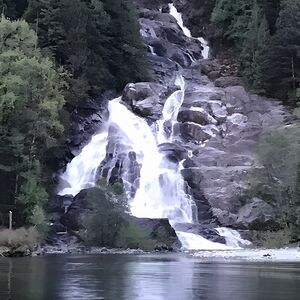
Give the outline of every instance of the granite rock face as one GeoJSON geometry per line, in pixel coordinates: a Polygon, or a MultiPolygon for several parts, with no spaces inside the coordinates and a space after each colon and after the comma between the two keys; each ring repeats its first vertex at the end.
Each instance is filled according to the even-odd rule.
{"type": "MultiPolygon", "coordinates": [[[[175,77],[178,73],[182,74],[186,83],[185,99],[178,115],[178,122],[173,128],[176,136],[176,144],[185,149],[189,156],[185,155],[182,173],[193,197],[198,207],[198,216],[200,220],[208,219],[223,226],[229,226],[245,228],[238,220],[238,213],[242,205],[241,199],[247,189],[247,173],[256,165],[255,150],[258,140],[263,133],[273,128],[285,125],[289,121],[290,115],[278,101],[266,98],[247,92],[243,86],[240,78],[232,76],[227,67],[220,64],[214,59],[205,60],[201,59],[201,46],[196,41],[185,36],[172,17],[168,14],[168,10],[158,10],[166,4],[161,1],[154,7],[139,5],[141,32],[145,42],[149,47],[149,58],[152,68],[153,81],[165,87],[165,92],[154,96],[152,92],[142,99],[134,102],[135,112],[150,121],[160,116],[159,112],[173,88],[175,77]],[[192,62],[189,57],[194,57],[192,62]],[[140,110],[135,108],[141,106],[140,110]]],[[[182,12],[184,20],[194,34],[198,36],[206,32],[205,24],[210,23],[205,17],[209,16],[215,1],[193,1],[179,0],[174,2],[178,10],[182,12]],[[203,22],[204,26],[203,31],[199,30],[199,20],[200,16],[204,17],[203,22]]],[[[157,87],[157,91],[163,90],[157,87]]]]}
{"type": "MultiPolygon", "coordinates": [[[[169,95],[176,90],[175,79],[179,74],[184,77],[186,86],[184,101],[180,110],[177,122],[174,126],[174,144],[161,145],[160,149],[171,161],[182,162],[183,167],[181,171],[189,191],[198,208],[198,220],[207,221],[213,224],[244,229],[256,227],[257,220],[261,218],[251,199],[246,199],[250,206],[243,207],[241,200],[247,189],[247,176],[250,170],[257,165],[255,150],[259,139],[266,131],[285,125],[291,118],[289,113],[280,102],[253,94],[245,90],[239,78],[228,76],[225,69],[215,60],[202,60],[202,46],[199,40],[186,37],[174,18],[168,12],[168,1],[160,0],[154,1],[136,0],[142,37],[149,50],[148,55],[152,82],[129,83],[123,91],[122,100],[134,113],[144,118],[150,124],[161,118],[163,107],[169,95]]],[[[101,167],[104,178],[110,172],[111,182],[120,182],[121,172],[126,161],[130,166],[129,170],[133,196],[138,187],[139,167],[136,163],[133,152],[128,157],[124,157],[123,145],[118,143],[118,137],[112,134],[106,150],[108,154],[101,167]],[[117,150],[118,156],[112,157],[117,150]]],[[[184,13],[184,17],[197,37],[201,32],[192,23],[201,16],[208,15],[206,11],[200,10],[204,7],[209,10],[214,1],[204,0],[200,1],[175,0],[175,5],[184,13]],[[193,12],[191,8],[196,5],[199,9],[193,12]]],[[[105,110],[101,110],[100,116],[97,112],[86,118],[87,124],[105,120],[105,110]]],[[[260,224],[274,219],[275,212],[261,204],[271,215],[270,219],[264,214],[265,219],[260,224]]],[[[76,132],[86,132],[84,123],[78,121],[76,132]]],[[[70,213],[76,204],[72,205],[68,213],[71,218],[77,219],[76,213],[70,213]]],[[[82,144],[82,136],[72,142],[74,146],[82,144]]],[[[212,232],[208,231],[207,236],[214,240],[212,232]]]]}
{"type": "Polygon", "coordinates": [[[277,230],[281,227],[278,221],[277,214],[276,210],[272,206],[261,199],[257,198],[253,198],[249,203],[240,208],[237,215],[238,216],[237,223],[237,227],[244,227],[245,229],[256,230],[277,230]]]}

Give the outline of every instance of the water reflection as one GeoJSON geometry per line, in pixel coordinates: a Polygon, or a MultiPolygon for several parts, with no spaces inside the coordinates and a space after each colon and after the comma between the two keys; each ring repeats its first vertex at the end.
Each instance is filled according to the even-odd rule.
{"type": "Polygon", "coordinates": [[[250,263],[204,263],[192,258],[174,254],[172,255],[145,255],[137,256],[115,255],[89,256],[54,256],[18,259],[0,259],[0,300],[75,300],[79,299],[88,300],[104,299],[119,300],[232,300],[298,300],[300,293],[300,264],[250,263]]]}
{"type": "Polygon", "coordinates": [[[146,260],[141,259],[139,263],[133,261],[129,264],[131,276],[127,278],[127,284],[128,288],[126,289],[124,299],[149,300],[180,299],[192,299],[192,290],[193,268],[191,262],[182,257],[173,258],[157,258],[153,257],[146,260]]]}

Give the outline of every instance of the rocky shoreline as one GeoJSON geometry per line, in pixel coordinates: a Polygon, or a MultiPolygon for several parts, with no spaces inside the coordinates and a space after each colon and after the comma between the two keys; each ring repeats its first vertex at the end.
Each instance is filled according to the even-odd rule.
{"type": "MultiPolygon", "coordinates": [[[[299,246],[292,245],[288,247],[277,249],[260,249],[256,248],[252,249],[239,249],[221,250],[183,251],[179,250],[172,252],[176,255],[183,255],[195,258],[201,262],[210,263],[208,262],[227,263],[241,262],[242,261],[252,263],[256,262],[273,263],[293,263],[300,262],[300,250],[299,246]]],[[[154,255],[169,254],[171,251],[146,251],[139,249],[121,249],[101,247],[88,247],[77,245],[76,247],[71,245],[65,247],[59,247],[46,245],[46,246],[41,247],[31,250],[25,247],[19,247],[19,250],[6,247],[0,247],[0,259],[5,257],[14,258],[32,256],[30,257],[53,255],[154,255]]]]}
{"type": "Polygon", "coordinates": [[[47,245],[40,247],[40,246],[35,249],[31,249],[25,246],[16,248],[4,247],[0,247],[0,257],[9,257],[13,258],[22,257],[27,257],[32,256],[30,257],[49,255],[55,255],[78,254],[82,254],[86,255],[93,254],[121,254],[136,255],[150,253],[157,253],[162,251],[154,251],[150,252],[139,249],[123,249],[100,247],[90,247],[82,246],[78,245],[74,247],[75,246],[70,245],[66,247],[60,247],[47,245]]]}

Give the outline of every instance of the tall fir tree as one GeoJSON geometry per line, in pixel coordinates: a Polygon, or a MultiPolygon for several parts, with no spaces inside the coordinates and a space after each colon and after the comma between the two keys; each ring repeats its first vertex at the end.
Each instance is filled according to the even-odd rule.
{"type": "Polygon", "coordinates": [[[295,104],[297,99],[296,94],[297,88],[299,87],[300,73],[300,55],[299,57],[300,49],[300,0],[284,0],[282,6],[276,25],[276,32],[271,39],[269,51],[266,53],[264,71],[264,80],[268,93],[283,99],[289,99],[290,103],[295,104]]]}
{"type": "Polygon", "coordinates": [[[71,73],[70,82],[70,87],[69,104],[76,105],[85,100],[90,96],[94,97],[102,91],[107,88],[109,76],[104,58],[106,49],[102,46],[105,40],[104,34],[108,29],[109,18],[103,9],[101,1],[97,0],[86,1],[80,0],[31,0],[27,11],[25,15],[26,20],[31,23],[33,28],[37,28],[39,39],[39,46],[47,53],[53,56],[59,64],[62,64],[71,73]]]}
{"type": "Polygon", "coordinates": [[[216,35],[220,38],[234,42],[236,45],[240,45],[241,41],[243,41],[246,33],[248,29],[248,25],[251,19],[251,10],[253,5],[252,1],[244,0],[217,0],[212,15],[212,22],[216,29],[216,35]]]}
{"type": "Polygon", "coordinates": [[[270,31],[271,36],[272,35],[275,33],[276,29],[276,23],[280,10],[280,8],[281,0],[259,0],[259,4],[260,2],[262,5],[263,11],[268,23],[270,31]]]}
{"type": "Polygon", "coordinates": [[[109,15],[111,19],[110,29],[108,35],[111,52],[109,54],[109,67],[113,75],[117,80],[117,88],[122,89],[126,83],[140,81],[147,79],[147,66],[146,51],[142,42],[139,31],[139,26],[137,20],[137,16],[133,4],[131,0],[114,0],[116,1],[103,0],[105,10],[109,15]]]}
{"type": "Polygon", "coordinates": [[[256,0],[254,0],[253,4],[252,13],[251,19],[248,26],[248,30],[243,44],[240,59],[240,66],[241,74],[245,79],[250,87],[255,89],[260,92],[264,92],[263,78],[264,74],[263,75],[264,58],[268,50],[268,46],[270,41],[270,33],[268,23],[264,15],[263,10],[259,6],[256,0]]]}

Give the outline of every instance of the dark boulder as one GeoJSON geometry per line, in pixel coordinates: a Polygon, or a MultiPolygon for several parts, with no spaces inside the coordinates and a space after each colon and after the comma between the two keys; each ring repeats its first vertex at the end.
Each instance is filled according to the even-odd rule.
{"type": "Polygon", "coordinates": [[[125,102],[131,104],[133,100],[134,101],[140,101],[145,99],[148,97],[153,95],[153,91],[151,88],[149,83],[140,83],[136,84],[130,83],[126,85],[123,92],[122,99],[125,102]]]}
{"type": "Polygon", "coordinates": [[[212,211],[213,215],[218,221],[222,226],[233,227],[236,225],[237,219],[237,215],[233,213],[232,213],[228,210],[223,210],[219,208],[212,208],[212,211]]]}
{"type": "MultiPolygon", "coordinates": [[[[120,220],[120,227],[116,234],[120,234],[120,237],[115,240],[109,241],[119,247],[139,247],[148,250],[167,250],[169,251],[179,249],[181,245],[175,231],[171,226],[168,219],[158,219],[136,218],[125,213],[125,206],[124,211],[119,213],[120,220]],[[125,237],[128,233],[128,228],[129,224],[134,224],[134,232],[135,236],[132,246],[129,240],[122,241],[122,232],[125,232],[125,237]],[[135,234],[135,229],[138,233],[135,234]]],[[[81,191],[75,198],[73,202],[69,208],[67,213],[62,217],[62,224],[69,230],[74,231],[78,231],[85,228],[85,218],[89,215],[94,212],[95,208],[92,203],[97,201],[97,209],[110,213],[114,206],[104,189],[100,188],[92,188],[81,191]]]]}
{"type": "Polygon", "coordinates": [[[208,73],[208,75],[207,75],[210,80],[214,81],[221,77],[221,73],[218,71],[210,71],[212,72],[208,73]]]}
{"type": "Polygon", "coordinates": [[[167,92],[167,90],[163,85],[155,83],[143,82],[139,82],[141,83],[134,83],[136,84],[131,83],[127,84],[123,92],[122,99],[123,101],[127,103],[132,104],[133,101],[141,101],[153,96],[155,96],[159,97],[167,92]]]}
{"type": "Polygon", "coordinates": [[[166,251],[180,250],[181,244],[178,238],[174,229],[170,224],[168,219],[159,219],[141,218],[137,218],[130,215],[129,220],[136,225],[145,232],[149,234],[147,240],[148,240],[147,244],[149,248],[148,250],[168,250],[166,251]]]}
{"type": "Polygon", "coordinates": [[[216,60],[212,60],[208,59],[206,60],[202,60],[201,63],[201,72],[209,77],[209,73],[210,74],[213,72],[215,72],[219,74],[221,73],[221,66],[216,60]]]}
{"type": "Polygon", "coordinates": [[[72,203],[68,208],[66,214],[62,216],[61,221],[61,222],[68,230],[77,231],[83,228],[83,219],[85,214],[92,210],[92,206],[90,201],[88,200],[96,195],[98,197],[106,197],[104,193],[100,190],[96,188],[92,188],[90,189],[86,189],[81,191],[78,195],[74,197],[74,199],[72,203]]]}
{"type": "Polygon", "coordinates": [[[140,101],[134,101],[132,104],[132,108],[134,112],[140,116],[145,117],[154,117],[151,119],[157,120],[161,117],[162,113],[162,106],[159,102],[159,98],[155,96],[152,96],[140,101]]]}
{"type": "Polygon", "coordinates": [[[50,226],[50,234],[55,234],[59,233],[66,232],[67,228],[59,222],[54,222],[56,223],[52,223],[50,226]]]}
{"type": "Polygon", "coordinates": [[[157,120],[161,117],[162,113],[163,104],[169,92],[167,88],[163,85],[156,83],[152,83],[142,82],[140,83],[131,83],[126,86],[123,92],[122,100],[129,105],[133,112],[143,117],[149,117],[154,120],[157,120]]]}
{"type": "Polygon", "coordinates": [[[50,213],[61,213],[61,214],[65,213],[66,209],[70,206],[73,201],[73,197],[72,195],[68,195],[62,196],[56,195],[52,197],[48,203],[47,211],[50,213]]]}
{"type": "Polygon", "coordinates": [[[237,226],[244,229],[257,230],[277,230],[281,227],[278,221],[278,216],[277,212],[274,207],[267,203],[261,199],[257,198],[252,198],[251,202],[241,207],[237,215],[238,217],[237,222],[237,226]]]}

